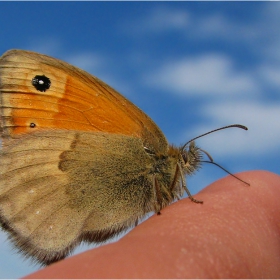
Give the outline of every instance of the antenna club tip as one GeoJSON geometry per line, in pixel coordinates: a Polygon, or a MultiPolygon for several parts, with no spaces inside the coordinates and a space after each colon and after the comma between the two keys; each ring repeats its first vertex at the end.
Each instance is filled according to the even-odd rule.
{"type": "Polygon", "coordinates": [[[248,129],[246,126],[238,124],[232,126],[238,127],[245,130],[249,130],[248,129]]]}

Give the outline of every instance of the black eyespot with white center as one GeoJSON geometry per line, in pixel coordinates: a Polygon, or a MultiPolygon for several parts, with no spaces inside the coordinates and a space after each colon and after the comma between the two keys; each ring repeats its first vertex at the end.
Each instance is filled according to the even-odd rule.
{"type": "Polygon", "coordinates": [[[30,123],[30,127],[33,128],[37,127],[36,126],[36,124],[34,123],[30,123]]]}
{"type": "Polygon", "coordinates": [[[51,84],[51,82],[49,78],[44,75],[36,75],[32,80],[31,82],[34,87],[39,91],[44,92],[50,88],[51,84]]]}

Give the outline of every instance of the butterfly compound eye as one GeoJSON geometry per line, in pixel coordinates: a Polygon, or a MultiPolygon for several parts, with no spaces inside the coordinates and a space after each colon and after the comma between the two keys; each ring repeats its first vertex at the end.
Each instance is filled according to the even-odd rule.
{"type": "Polygon", "coordinates": [[[31,82],[34,87],[39,91],[44,92],[50,88],[51,82],[49,78],[44,75],[36,75],[32,80],[31,82]]]}

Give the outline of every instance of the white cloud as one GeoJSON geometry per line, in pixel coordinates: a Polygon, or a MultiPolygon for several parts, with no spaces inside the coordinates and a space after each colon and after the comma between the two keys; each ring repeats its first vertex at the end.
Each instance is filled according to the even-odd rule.
{"type": "MultiPolygon", "coordinates": [[[[126,24],[121,27],[132,35],[136,33],[145,35],[148,33],[161,33],[171,31],[181,31],[183,35],[192,37],[192,39],[203,39],[201,40],[210,39],[229,40],[233,42],[238,38],[247,41],[258,38],[260,34],[263,30],[258,27],[256,29],[256,23],[258,26],[258,19],[253,24],[234,20],[228,17],[221,11],[215,11],[211,10],[208,14],[195,12],[190,9],[182,9],[171,7],[168,5],[153,8],[149,13],[148,13],[134,20],[134,24],[126,24]]],[[[243,41],[238,41],[239,45],[243,41]]],[[[260,18],[263,15],[259,15],[260,18]]]]}
{"type": "MultiPolygon", "coordinates": [[[[233,40],[238,31],[241,31],[243,34],[243,29],[240,28],[237,23],[233,24],[230,20],[225,18],[224,15],[217,13],[213,14],[212,14],[201,16],[199,16],[193,17],[193,29],[192,35],[198,38],[204,39],[213,38],[221,40],[229,40],[227,39],[233,40]]],[[[240,32],[238,32],[238,36],[241,36],[240,32]]]]}
{"type": "Polygon", "coordinates": [[[168,90],[181,95],[223,95],[228,97],[230,95],[243,95],[249,93],[258,93],[256,82],[252,76],[248,73],[235,69],[234,64],[229,57],[219,54],[203,54],[205,55],[189,58],[185,58],[172,62],[168,62],[144,77],[146,83],[157,88],[168,90]]]}
{"type": "Polygon", "coordinates": [[[260,19],[262,14],[257,14],[257,19],[249,22],[243,21],[237,19],[231,18],[224,14],[221,11],[206,15],[197,15],[193,16],[192,28],[188,31],[196,38],[203,40],[211,40],[215,39],[221,42],[229,42],[234,45],[239,45],[250,44],[247,46],[251,46],[258,42],[259,44],[261,40],[266,36],[266,30],[263,29],[266,27],[260,19]]]}
{"type": "MultiPolygon", "coordinates": [[[[270,42],[265,45],[262,50],[262,52],[263,58],[271,63],[280,63],[280,40],[273,40],[273,42],[270,42]]],[[[280,36],[278,35],[277,37],[279,38],[280,36]]],[[[279,25],[280,27],[280,24],[279,25]]]]}
{"type": "MultiPolygon", "coordinates": [[[[279,39],[279,32],[280,16],[279,18],[280,3],[263,3],[261,9],[255,8],[256,12],[253,19],[247,20],[246,17],[242,20],[237,17],[229,16],[224,10],[212,9],[207,13],[194,11],[190,8],[182,9],[171,7],[168,4],[155,7],[150,12],[135,19],[133,24],[130,22],[122,25],[122,29],[131,36],[147,35],[151,33],[156,34],[160,34],[171,31],[179,31],[182,37],[189,38],[193,41],[198,40],[205,41],[214,40],[240,46],[243,45],[249,51],[257,53],[260,51],[264,53],[268,52],[271,54],[276,51],[279,55],[279,39]]],[[[247,9],[250,9],[249,4],[247,9]]]]}
{"type": "Polygon", "coordinates": [[[205,120],[208,120],[208,125],[199,128],[198,130],[188,131],[187,135],[199,135],[217,127],[235,123],[246,125],[249,130],[245,131],[234,128],[222,132],[212,134],[200,139],[199,142],[204,149],[212,152],[216,155],[227,155],[238,156],[241,154],[245,154],[251,157],[267,155],[279,149],[280,129],[280,103],[267,104],[254,101],[249,102],[247,101],[235,101],[227,102],[207,104],[201,108],[201,115],[204,115],[205,120]]]}
{"type": "Polygon", "coordinates": [[[178,30],[183,30],[187,28],[189,24],[190,20],[190,16],[188,12],[182,10],[172,9],[165,7],[161,7],[152,10],[147,14],[141,18],[135,19],[134,24],[131,24],[131,22],[124,24],[121,28],[126,32],[130,33],[131,35],[140,34],[146,35],[148,33],[153,33],[178,30]]]}
{"type": "Polygon", "coordinates": [[[161,8],[152,11],[145,20],[144,28],[145,27],[146,27],[151,31],[161,31],[186,28],[188,26],[189,20],[189,14],[185,11],[161,8]]]}
{"type": "MultiPolygon", "coordinates": [[[[280,64],[278,63],[274,64],[276,65],[269,64],[265,64],[259,67],[258,72],[260,79],[261,79],[266,83],[269,85],[279,87],[280,85],[280,64]]],[[[280,51],[279,54],[280,55],[280,51]]],[[[280,58],[280,56],[278,57],[280,58]]]]}
{"type": "Polygon", "coordinates": [[[61,42],[59,39],[52,37],[39,37],[41,38],[36,37],[28,43],[26,50],[30,50],[43,54],[52,56],[58,53],[61,48],[61,42]]]}
{"type": "Polygon", "coordinates": [[[103,58],[100,54],[97,54],[90,52],[83,51],[85,52],[80,51],[79,53],[69,54],[65,57],[65,60],[67,60],[67,62],[80,68],[88,72],[92,72],[96,71],[100,69],[104,63],[104,59],[103,58]]]}

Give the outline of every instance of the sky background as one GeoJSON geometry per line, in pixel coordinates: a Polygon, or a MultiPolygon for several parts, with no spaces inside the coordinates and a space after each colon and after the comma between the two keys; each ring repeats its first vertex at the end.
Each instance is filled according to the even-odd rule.
{"type": "MultiPolygon", "coordinates": [[[[31,2],[0,2],[0,55],[10,49],[18,49],[31,50],[59,58],[83,69],[98,77],[116,89],[138,106],[153,119],[162,130],[170,143],[180,145],[194,137],[213,129],[230,124],[239,123],[248,126],[249,130],[230,129],[212,134],[198,140],[197,144],[210,153],[216,162],[234,173],[250,170],[265,169],[279,174],[280,104],[280,2],[274,2],[31,2]]],[[[7,240],[7,235],[0,231],[0,278],[19,278],[40,268],[18,255],[7,240]]],[[[215,166],[204,164],[203,168],[194,176],[187,178],[189,188],[193,195],[212,182],[228,175],[215,166]]],[[[87,249],[83,247],[79,251],[87,249]]]]}

